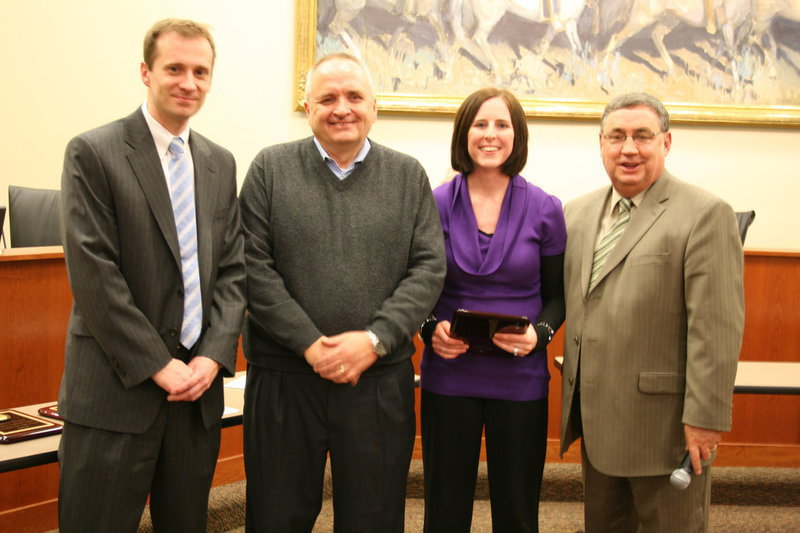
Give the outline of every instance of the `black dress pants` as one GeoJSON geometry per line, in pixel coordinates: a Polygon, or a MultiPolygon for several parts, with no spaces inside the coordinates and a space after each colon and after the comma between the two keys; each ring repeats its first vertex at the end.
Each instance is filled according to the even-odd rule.
{"type": "Polygon", "coordinates": [[[485,427],[487,460],[493,531],[499,533],[538,532],[538,508],[546,450],[547,416],[547,398],[522,402],[440,395],[423,390],[421,412],[425,494],[425,510],[424,529],[426,533],[470,533],[482,433],[485,427]]]}
{"type": "Polygon", "coordinates": [[[208,430],[204,426],[198,402],[164,402],[154,424],[142,434],[121,433],[65,423],[59,450],[59,458],[61,471],[59,489],[59,530],[63,533],[136,533],[149,493],[151,516],[155,533],[194,533],[206,530],[209,493],[220,447],[220,423],[208,430]]]}
{"type": "Polygon", "coordinates": [[[244,413],[244,455],[247,480],[246,529],[249,533],[302,533],[311,531],[321,508],[325,460],[330,453],[333,488],[334,532],[403,533],[404,527],[406,481],[415,437],[413,368],[410,359],[377,375],[362,376],[357,385],[335,384],[314,374],[293,374],[249,365],[248,369],[244,413]]]}

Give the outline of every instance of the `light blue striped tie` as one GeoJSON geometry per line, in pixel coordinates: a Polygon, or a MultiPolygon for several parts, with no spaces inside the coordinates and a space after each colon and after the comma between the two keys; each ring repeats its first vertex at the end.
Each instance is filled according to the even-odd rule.
{"type": "Polygon", "coordinates": [[[184,307],[180,341],[185,348],[191,349],[199,337],[201,329],[202,310],[197,248],[197,238],[193,170],[184,152],[182,139],[175,137],[169,145],[170,154],[169,167],[171,193],[170,193],[181,254],[181,263],[184,291],[184,307]]]}
{"type": "Polygon", "coordinates": [[[617,219],[607,232],[601,239],[594,252],[589,287],[589,293],[594,288],[598,280],[599,274],[607,259],[624,232],[630,219],[631,201],[625,198],[621,198],[618,203],[618,210],[617,219]]]}

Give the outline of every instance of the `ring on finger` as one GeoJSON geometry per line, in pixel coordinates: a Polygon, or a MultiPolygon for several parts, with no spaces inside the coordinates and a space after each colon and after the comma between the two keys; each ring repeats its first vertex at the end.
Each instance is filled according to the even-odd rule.
{"type": "Polygon", "coordinates": [[[513,355],[515,356],[519,356],[519,348],[515,346],[513,350],[513,355]]]}
{"type": "Polygon", "coordinates": [[[339,369],[340,374],[344,374],[346,371],[345,366],[340,364],[339,369]]]}

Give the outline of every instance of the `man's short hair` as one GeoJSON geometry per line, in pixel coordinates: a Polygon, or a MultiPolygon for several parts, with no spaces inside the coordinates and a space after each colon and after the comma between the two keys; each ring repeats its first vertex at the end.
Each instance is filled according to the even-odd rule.
{"type": "Polygon", "coordinates": [[[476,115],[484,102],[495,97],[501,97],[508,107],[514,134],[514,139],[511,153],[502,166],[502,173],[512,177],[520,173],[526,164],[528,151],[528,130],[527,121],[523,108],[515,96],[508,90],[490,87],[477,90],[467,97],[458,109],[455,117],[451,145],[451,165],[453,169],[466,175],[474,171],[474,163],[469,155],[468,140],[468,134],[476,115]]]}
{"type": "Polygon", "coordinates": [[[659,119],[662,133],[669,131],[670,123],[669,114],[661,101],[655,97],[647,93],[639,92],[634,92],[621,95],[616,97],[609,102],[605,108],[602,116],[600,126],[602,131],[606,117],[613,112],[622,109],[639,106],[645,106],[653,110],[657,115],[659,119]]]}
{"type": "Polygon", "coordinates": [[[157,42],[159,37],[167,33],[174,32],[184,37],[188,38],[201,37],[206,39],[210,44],[212,52],[212,67],[216,57],[216,54],[214,41],[211,35],[209,26],[191,20],[170,18],[159,21],[153,25],[145,36],[143,50],[143,59],[149,70],[152,66],[156,58],[157,42]]]}
{"type": "Polygon", "coordinates": [[[333,60],[344,60],[353,62],[361,68],[365,74],[371,94],[375,97],[374,85],[369,70],[363,61],[353,55],[346,53],[340,52],[338,53],[333,53],[320,58],[307,73],[305,81],[305,90],[304,94],[305,102],[308,102],[311,84],[311,78],[314,72],[323,64],[333,60]]]}

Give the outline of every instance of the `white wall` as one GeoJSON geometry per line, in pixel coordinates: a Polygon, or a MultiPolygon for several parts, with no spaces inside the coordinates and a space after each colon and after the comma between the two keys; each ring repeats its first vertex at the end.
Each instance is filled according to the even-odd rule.
{"type": "MultiPolygon", "coordinates": [[[[307,136],[308,130],[304,115],[293,110],[294,0],[121,0],[3,0],[0,21],[0,67],[3,73],[0,108],[3,125],[0,140],[0,204],[6,204],[8,184],[58,189],[64,148],[71,136],[130,113],[145,100],[145,90],[139,78],[142,38],[152,22],[167,17],[192,18],[212,25],[219,52],[212,89],[204,108],[192,122],[194,128],[233,151],[238,162],[240,183],[253,156],[263,146],[307,136]]],[[[758,216],[748,235],[748,248],[800,249],[800,210],[796,206],[800,189],[800,129],[694,126],[673,126],[673,149],[666,163],[672,172],[723,197],[737,210],[755,209],[758,216]]],[[[531,144],[526,177],[566,201],[608,182],[599,159],[597,124],[591,122],[530,120],[531,144]]],[[[449,167],[449,145],[452,117],[381,116],[370,134],[374,140],[418,157],[436,185],[449,167]]]]}

